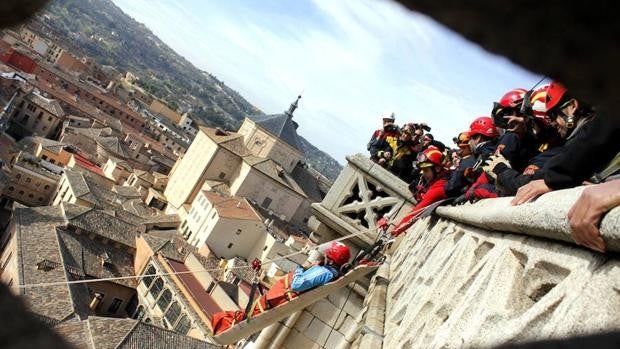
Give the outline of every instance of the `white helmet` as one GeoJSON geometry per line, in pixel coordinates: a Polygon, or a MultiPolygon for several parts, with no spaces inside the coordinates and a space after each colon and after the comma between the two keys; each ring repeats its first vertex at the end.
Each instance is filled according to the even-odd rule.
{"type": "Polygon", "coordinates": [[[382,119],[384,120],[388,119],[389,120],[395,121],[395,116],[394,112],[383,112],[381,115],[382,119]]]}

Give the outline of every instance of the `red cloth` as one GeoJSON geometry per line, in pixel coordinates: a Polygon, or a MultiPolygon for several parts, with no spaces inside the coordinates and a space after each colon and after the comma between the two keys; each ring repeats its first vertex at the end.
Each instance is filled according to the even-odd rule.
{"type": "Polygon", "coordinates": [[[471,201],[476,201],[481,199],[492,198],[497,198],[498,196],[495,186],[492,182],[493,179],[488,177],[490,176],[487,173],[483,172],[471,186],[467,191],[465,195],[465,198],[471,201]]]}
{"type": "MultiPolygon", "coordinates": [[[[256,303],[252,311],[251,317],[258,315],[266,310],[273,308],[285,303],[298,296],[296,292],[291,291],[290,287],[294,273],[290,272],[287,276],[282,278],[275,282],[272,288],[261,297],[254,301],[256,303]]],[[[212,323],[213,335],[216,335],[227,330],[245,319],[245,315],[244,310],[240,310],[236,311],[224,311],[213,314],[212,323]]]]}
{"type": "Polygon", "coordinates": [[[402,218],[391,233],[394,236],[398,236],[412,225],[417,217],[423,212],[425,208],[436,202],[447,198],[444,187],[448,180],[443,177],[441,177],[434,181],[422,195],[422,199],[418,203],[406,216],[402,218]]]}

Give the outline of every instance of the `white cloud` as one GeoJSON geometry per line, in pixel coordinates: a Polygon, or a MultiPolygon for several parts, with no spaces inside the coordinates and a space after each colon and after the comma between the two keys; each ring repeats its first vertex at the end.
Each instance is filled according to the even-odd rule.
{"type": "Polygon", "coordinates": [[[421,15],[413,13],[392,2],[361,0],[290,2],[291,11],[278,12],[255,2],[197,3],[114,0],[125,10],[148,26],[168,44],[199,67],[217,76],[267,113],[282,112],[300,91],[304,89],[304,96],[295,117],[300,126],[298,132],[343,163],[345,154],[365,151],[366,142],[379,123],[379,114],[384,110],[395,110],[399,122],[424,120],[430,123],[436,137],[447,142],[465,127],[473,117],[489,112],[491,102],[506,90],[534,79],[505,60],[490,55],[421,15]],[[304,5],[304,13],[299,15],[296,6],[304,5]]]}

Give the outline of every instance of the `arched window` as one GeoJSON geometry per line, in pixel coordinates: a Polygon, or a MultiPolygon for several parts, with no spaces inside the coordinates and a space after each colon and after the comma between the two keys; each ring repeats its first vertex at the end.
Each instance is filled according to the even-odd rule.
{"type": "Polygon", "coordinates": [[[175,300],[169,308],[167,312],[165,313],[164,317],[168,322],[173,327],[181,312],[181,308],[179,304],[175,300]]]}
{"type": "Polygon", "coordinates": [[[163,280],[159,277],[157,277],[153,283],[149,291],[152,297],[155,298],[160,294],[163,289],[164,284],[163,280]]]}
{"type": "MultiPolygon", "coordinates": [[[[147,290],[151,285],[155,277],[153,276],[144,276],[143,279],[144,285],[146,286],[147,290]]],[[[153,265],[150,265],[147,269],[144,275],[151,275],[156,274],[156,271],[153,265]]]]}
{"type": "Polygon", "coordinates": [[[171,290],[167,289],[166,290],[165,289],[159,298],[158,297],[157,303],[158,307],[163,311],[165,311],[172,299],[172,295],[171,290]]]}
{"type": "Polygon", "coordinates": [[[144,306],[140,305],[136,310],[132,317],[134,319],[140,320],[144,317],[145,313],[145,311],[144,306]]]}
{"type": "Polygon", "coordinates": [[[174,328],[175,332],[185,335],[187,334],[191,326],[191,323],[187,315],[183,315],[182,317],[174,328]]]}

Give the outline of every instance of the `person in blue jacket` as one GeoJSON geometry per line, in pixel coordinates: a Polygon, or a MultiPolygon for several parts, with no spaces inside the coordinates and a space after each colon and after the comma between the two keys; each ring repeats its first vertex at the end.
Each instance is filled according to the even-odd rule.
{"type": "Polygon", "coordinates": [[[295,292],[303,292],[313,288],[327,283],[340,277],[340,268],[349,261],[351,255],[348,246],[340,242],[331,242],[325,252],[325,257],[323,262],[313,265],[308,268],[300,266],[295,270],[291,284],[291,290],[295,292]]]}

